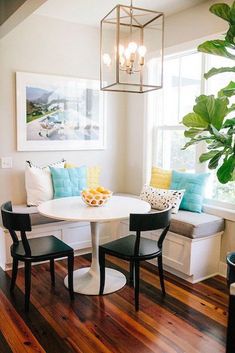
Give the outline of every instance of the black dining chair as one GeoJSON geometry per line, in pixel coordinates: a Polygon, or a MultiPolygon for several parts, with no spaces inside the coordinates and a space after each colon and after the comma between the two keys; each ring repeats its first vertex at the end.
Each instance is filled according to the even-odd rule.
{"type": "Polygon", "coordinates": [[[235,351],[235,298],[235,254],[234,252],[227,254],[227,283],[229,290],[229,295],[228,316],[227,329],[226,348],[226,353],[234,353],[235,351]]]}
{"type": "Polygon", "coordinates": [[[10,201],[5,203],[1,206],[1,210],[3,225],[10,233],[13,243],[11,246],[11,255],[13,259],[13,264],[10,291],[13,291],[15,286],[17,275],[19,261],[23,261],[25,268],[25,312],[29,311],[30,292],[31,286],[31,264],[33,263],[50,260],[50,268],[51,280],[53,287],[55,283],[54,260],[63,257],[67,257],[68,261],[68,282],[69,292],[71,300],[74,298],[73,283],[74,250],[69,246],[54,236],[46,236],[41,238],[27,239],[26,232],[31,232],[31,223],[29,214],[17,213],[13,212],[12,208],[12,204],[10,201]],[[20,232],[20,241],[16,232],[20,232]]]}
{"type": "Polygon", "coordinates": [[[130,221],[129,230],[137,233],[133,235],[129,235],[124,237],[99,246],[100,281],[100,295],[103,294],[105,283],[105,255],[108,254],[115,257],[126,260],[130,262],[130,283],[133,284],[133,272],[134,274],[135,300],[135,309],[139,311],[139,266],[141,261],[149,260],[154,258],[158,258],[158,267],[161,287],[163,295],[165,295],[165,291],[162,260],[162,245],[170,226],[171,208],[154,213],[144,214],[130,214],[130,221]],[[158,229],[162,229],[161,235],[157,241],[141,237],[141,232],[157,230],[158,229]]]}

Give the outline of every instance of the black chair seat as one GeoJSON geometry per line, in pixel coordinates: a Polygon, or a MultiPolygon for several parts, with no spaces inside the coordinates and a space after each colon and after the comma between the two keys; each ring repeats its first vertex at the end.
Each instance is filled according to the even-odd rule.
{"type": "Polygon", "coordinates": [[[28,239],[29,244],[31,253],[26,253],[22,241],[17,244],[13,244],[11,247],[11,252],[12,256],[17,257],[20,261],[22,258],[25,262],[26,259],[33,261],[42,261],[47,259],[63,257],[72,253],[73,253],[73,249],[69,246],[54,236],[45,236],[47,237],[40,238],[28,239]]]}
{"type": "Polygon", "coordinates": [[[100,248],[105,250],[105,252],[111,255],[115,255],[121,258],[126,259],[133,259],[138,258],[140,261],[143,257],[144,259],[145,260],[150,259],[156,257],[161,251],[158,246],[157,242],[153,240],[144,238],[140,238],[139,252],[137,257],[136,258],[135,253],[136,235],[128,235],[123,238],[115,240],[106,244],[100,246],[100,248]]]}

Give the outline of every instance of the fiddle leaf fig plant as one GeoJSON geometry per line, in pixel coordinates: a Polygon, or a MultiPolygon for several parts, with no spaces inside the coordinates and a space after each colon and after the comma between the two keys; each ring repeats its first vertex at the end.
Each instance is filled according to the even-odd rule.
{"type": "MultiPolygon", "coordinates": [[[[202,154],[199,159],[200,162],[208,162],[209,169],[217,169],[217,177],[220,182],[224,184],[230,181],[235,181],[235,117],[230,117],[231,113],[235,110],[235,104],[231,104],[231,99],[235,94],[235,82],[231,81],[226,87],[220,89],[217,95],[201,95],[197,98],[193,107],[193,111],[185,116],[182,121],[186,128],[184,135],[190,139],[183,148],[184,150],[190,146],[204,141],[207,145],[208,152],[202,154]]],[[[219,39],[207,41],[198,46],[198,51],[209,54],[221,56],[235,61],[235,0],[231,6],[225,3],[215,4],[210,7],[210,12],[228,22],[229,28],[223,41],[219,39]]],[[[235,66],[229,67],[213,68],[204,75],[205,79],[221,74],[229,72],[235,75],[235,66]]]]}

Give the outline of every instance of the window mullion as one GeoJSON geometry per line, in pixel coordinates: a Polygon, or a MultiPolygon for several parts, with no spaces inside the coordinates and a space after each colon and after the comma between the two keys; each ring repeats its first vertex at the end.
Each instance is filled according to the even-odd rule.
{"type": "MultiPolygon", "coordinates": [[[[199,158],[201,154],[206,152],[207,151],[206,144],[205,142],[201,142],[196,145],[196,155],[195,168],[196,172],[206,172],[207,170],[207,168],[206,163],[201,163],[199,162],[199,158]]],[[[204,77],[205,71],[206,73],[206,56],[203,52],[201,55],[201,77],[200,94],[206,94],[206,80],[204,77]]]]}

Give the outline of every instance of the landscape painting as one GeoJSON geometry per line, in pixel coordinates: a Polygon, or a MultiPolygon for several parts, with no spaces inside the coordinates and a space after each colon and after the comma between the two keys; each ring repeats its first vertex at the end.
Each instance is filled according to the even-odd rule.
{"type": "Polygon", "coordinates": [[[104,121],[103,94],[99,88],[99,81],[74,78],[26,73],[17,73],[17,122],[18,150],[58,150],[101,149],[105,147],[104,121]]]}

